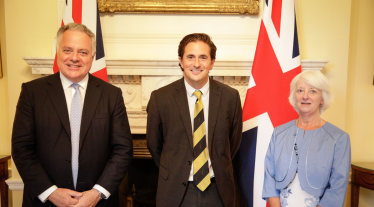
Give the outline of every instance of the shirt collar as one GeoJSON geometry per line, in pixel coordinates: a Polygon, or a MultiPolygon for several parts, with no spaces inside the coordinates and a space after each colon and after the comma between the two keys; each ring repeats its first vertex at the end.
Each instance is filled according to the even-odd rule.
{"type": "MultiPolygon", "coordinates": [[[[73,82],[68,79],[60,72],[60,77],[63,88],[64,91],[74,83],[75,82],[73,82]]],[[[83,88],[85,90],[87,87],[89,77],[88,73],[79,83],[78,81],[79,86],[83,88]]]]}
{"type": "Polygon", "coordinates": [[[208,93],[210,88],[210,81],[208,77],[208,80],[206,84],[200,89],[196,89],[189,85],[185,79],[184,80],[185,85],[188,96],[192,97],[195,94],[193,94],[196,90],[200,90],[201,91],[203,96],[205,97],[208,93]]]}

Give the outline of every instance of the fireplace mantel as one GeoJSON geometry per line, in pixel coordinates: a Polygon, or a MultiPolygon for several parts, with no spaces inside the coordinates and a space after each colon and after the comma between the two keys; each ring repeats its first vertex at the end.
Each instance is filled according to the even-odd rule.
{"type": "MultiPolygon", "coordinates": [[[[113,59],[106,59],[108,78],[108,82],[122,89],[125,103],[127,111],[132,134],[146,134],[146,123],[147,115],[145,110],[150,97],[151,92],[176,80],[182,77],[182,72],[179,67],[177,60],[135,60],[113,59]]],[[[238,90],[243,104],[244,102],[252,67],[253,61],[216,61],[213,70],[210,71],[210,76],[217,80],[238,90]]],[[[30,66],[33,74],[40,74],[42,77],[53,73],[53,68],[54,58],[48,57],[25,57],[23,58],[30,66]]],[[[301,63],[302,70],[321,70],[329,62],[325,60],[302,60],[301,63]]]]}
{"type": "MultiPolygon", "coordinates": [[[[152,91],[170,83],[182,77],[182,73],[176,60],[133,60],[111,59],[106,60],[109,83],[121,88],[123,92],[124,101],[126,106],[132,134],[146,134],[146,124],[147,114],[145,110],[152,91]]],[[[213,70],[209,73],[213,78],[238,90],[243,104],[245,97],[251,72],[252,64],[253,61],[216,61],[213,70]]],[[[53,74],[53,68],[54,58],[36,57],[24,57],[23,59],[30,65],[33,74],[39,74],[42,76],[53,74]]],[[[302,60],[301,63],[302,70],[322,70],[329,61],[323,60],[302,60]]],[[[22,191],[24,186],[21,179],[17,178],[11,178],[6,181],[9,186],[10,190],[17,191],[22,191]]],[[[144,144],[142,139],[134,143],[134,153],[137,149],[138,154],[150,158],[148,151],[143,149],[144,144]]]]}

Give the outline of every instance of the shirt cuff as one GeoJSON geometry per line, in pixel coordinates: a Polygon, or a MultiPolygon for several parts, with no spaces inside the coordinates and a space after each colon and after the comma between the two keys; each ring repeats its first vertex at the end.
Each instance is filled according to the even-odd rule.
{"type": "Polygon", "coordinates": [[[56,185],[54,185],[52,186],[39,195],[38,197],[41,201],[41,202],[45,203],[46,202],[48,197],[56,190],[58,189],[56,185]]]}
{"type": "Polygon", "coordinates": [[[105,195],[106,198],[104,199],[108,199],[109,198],[111,194],[104,188],[101,186],[97,184],[94,185],[96,186],[92,187],[97,190],[101,193],[105,195]]]}

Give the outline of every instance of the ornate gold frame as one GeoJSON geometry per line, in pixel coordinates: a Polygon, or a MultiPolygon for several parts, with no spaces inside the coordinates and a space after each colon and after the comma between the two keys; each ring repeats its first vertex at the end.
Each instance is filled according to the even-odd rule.
{"type": "Polygon", "coordinates": [[[2,69],[2,63],[1,50],[1,42],[0,44],[0,78],[4,77],[3,76],[2,69]]]}
{"type": "Polygon", "coordinates": [[[116,12],[123,13],[156,13],[179,14],[259,14],[259,0],[98,0],[99,11],[103,13],[112,13],[116,12]]]}

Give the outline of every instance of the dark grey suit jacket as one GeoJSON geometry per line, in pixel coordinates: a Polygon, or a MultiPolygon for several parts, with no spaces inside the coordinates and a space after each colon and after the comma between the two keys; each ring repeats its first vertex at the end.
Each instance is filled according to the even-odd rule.
{"type": "MultiPolygon", "coordinates": [[[[153,92],[152,93],[147,109],[148,114],[147,127],[147,139],[148,147],[159,169],[159,174],[157,194],[157,207],[170,207],[179,206],[183,198],[190,173],[193,156],[193,136],[186,90],[183,78],[153,92]]],[[[217,184],[220,196],[226,207],[234,207],[235,203],[235,192],[232,161],[240,145],[242,129],[242,111],[240,97],[238,91],[214,80],[210,78],[209,118],[208,121],[208,141],[209,153],[217,184]]]]}
{"type": "MultiPolygon", "coordinates": [[[[12,143],[12,155],[17,168],[24,183],[24,191],[23,206],[54,206],[49,200],[43,205],[37,196],[53,185],[74,190],[71,161],[71,135],[68,111],[59,72],[55,74],[23,84],[17,107],[13,128],[12,143]]],[[[79,168],[76,190],[80,192],[92,189],[95,184],[99,184],[113,195],[109,199],[100,201],[98,206],[118,206],[118,193],[117,189],[125,174],[132,159],[132,139],[122,94],[120,89],[89,74],[89,79],[86,92],[83,109],[80,135],[79,168]]]]}

